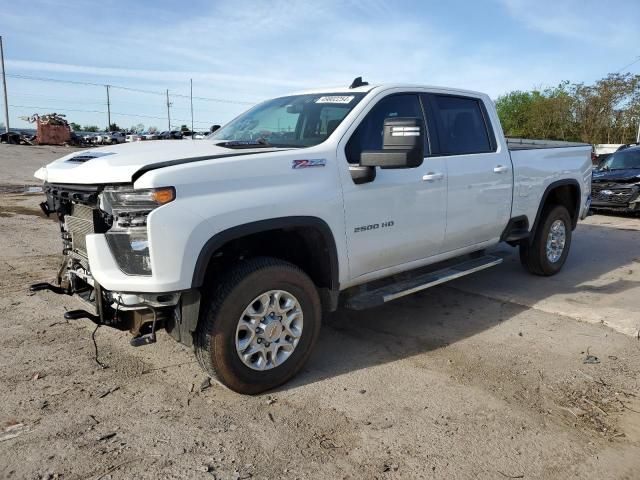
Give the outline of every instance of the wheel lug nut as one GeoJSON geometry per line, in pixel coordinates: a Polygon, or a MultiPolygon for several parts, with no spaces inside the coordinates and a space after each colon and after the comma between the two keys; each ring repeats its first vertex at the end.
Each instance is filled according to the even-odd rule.
{"type": "Polygon", "coordinates": [[[270,343],[268,342],[264,345],[267,347],[271,346],[270,345],[270,343]]]}
{"type": "Polygon", "coordinates": [[[258,344],[262,343],[262,339],[260,338],[258,338],[257,341],[257,343],[260,343],[258,344]]]}

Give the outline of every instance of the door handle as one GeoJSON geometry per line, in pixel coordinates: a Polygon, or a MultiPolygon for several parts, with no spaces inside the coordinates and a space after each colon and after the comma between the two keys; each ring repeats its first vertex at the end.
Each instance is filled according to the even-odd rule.
{"type": "Polygon", "coordinates": [[[494,167],[493,172],[499,174],[507,172],[509,169],[509,167],[501,165],[496,165],[498,166],[494,167]]]}
{"type": "Polygon", "coordinates": [[[441,180],[444,178],[444,174],[442,173],[428,172],[427,174],[423,175],[422,179],[423,181],[432,182],[436,180],[441,180]]]}

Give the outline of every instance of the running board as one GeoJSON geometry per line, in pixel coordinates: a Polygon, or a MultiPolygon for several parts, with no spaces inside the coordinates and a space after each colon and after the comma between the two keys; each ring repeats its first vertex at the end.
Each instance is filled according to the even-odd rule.
{"type": "Polygon", "coordinates": [[[346,308],[354,310],[361,310],[381,305],[385,303],[440,284],[495,266],[503,262],[502,258],[488,255],[435,271],[420,275],[416,277],[394,283],[377,289],[356,294],[348,299],[345,304],[346,308]]]}

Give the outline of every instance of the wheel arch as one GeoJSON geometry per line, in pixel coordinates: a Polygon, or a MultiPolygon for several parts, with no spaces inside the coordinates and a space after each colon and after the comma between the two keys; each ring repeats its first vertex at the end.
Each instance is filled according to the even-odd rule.
{"type": "Polygon", "coordinates": [[[331,228],[322,218],[310,216],[294,216],[261,220],[232,227],[217,233],[207,241],[199,253],[194,270],[192,282],[192,288],[201,288],[205,283],[208,269],[214,256],[224,248],[232,243],[251,238],[256,239],[262,236],[281,234],[298,235],[302,240],[306,248],[312,251],[314,257],[311,261],[314,267],[314,272],[307,272],[318,286],[337,293],[339,289],[339,266],[337,248],[331,228]]]}
{"type": "Polygon", "coordinates": [[[531,242],[542,219],[542,213],[547,205],[552,203],[566,206],[572,220],[572,229],[575,229],[580,215],[581,193],[579,182],[574,179],[564,179],[553,182],[547,186],[541,198],[535,218],[529,236],[529,241],[531,242]]]}

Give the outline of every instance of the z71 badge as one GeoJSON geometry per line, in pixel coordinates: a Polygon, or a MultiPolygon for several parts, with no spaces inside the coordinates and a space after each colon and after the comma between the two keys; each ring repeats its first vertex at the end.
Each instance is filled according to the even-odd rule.
{"type": "Polygon", "coordinates": [[[313,159],[311,160],[293,160],[292,165],[292,169],[297,169],[315,167],[323,167],[327,164],[325,159],[313,159]]]}

